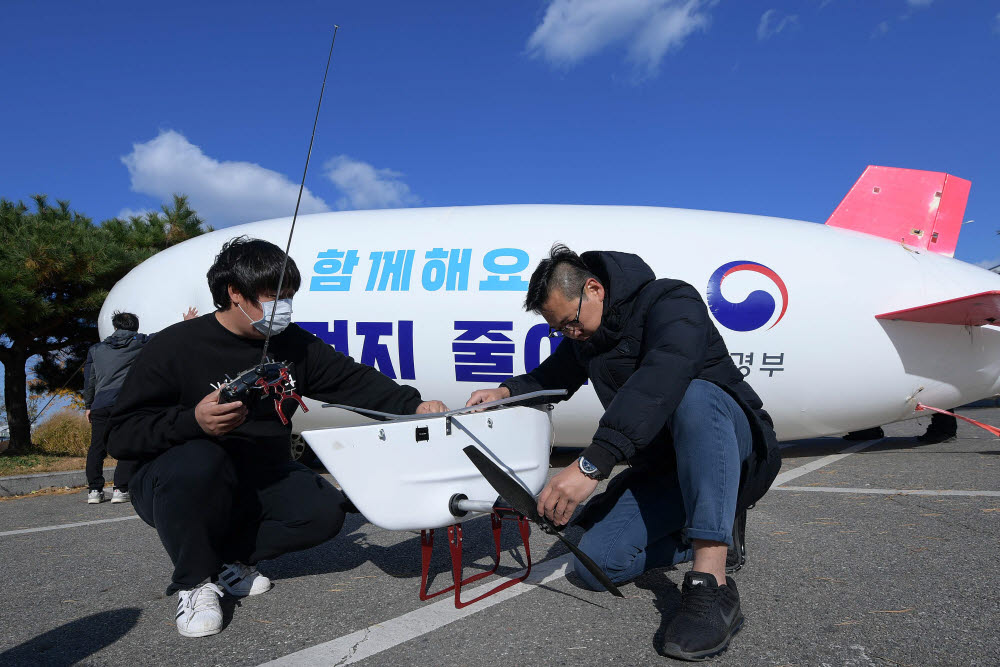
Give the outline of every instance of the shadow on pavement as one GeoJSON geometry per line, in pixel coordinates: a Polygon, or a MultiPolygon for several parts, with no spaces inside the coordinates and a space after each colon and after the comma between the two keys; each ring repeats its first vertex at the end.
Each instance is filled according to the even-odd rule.
{"type": "Polygon", "coordinates": [[[949,449],[933,451],[925,449],[940,444],[953,444],[955,440],[945,443],[920,443],[915,438],[907,437],[886,437],[881,442],[855,454],[855,456],[864,456],[873,453],[884,453],[898,450],[904,453],[919,453],[925,455],[943,455],[966,454],[1000,454],[1000,450],[993,451],[989,450],[977,451],[958,451],[949,449]]]}
{"type": "MultiPolygon", "coordinates": [[[[290,553],[266,562],[261,569],[272,579],[285,579],[312,575],[351,571],[369,562],[390,577],[402,579],[420,578],[421,546],[419,534],[389,546],[383,546],[368,539],[373,533],[382,530],[367,522],[361,514],[348,514],[340,534],[325,543],[304,551],[290,553]]],[[[487,569],[492,566],[491,556],[495,552],[488,517],[482,516],[463,522],[466,576],[476,569],[487,569]]],[[[524,566],[520,552],[520,538],[513,524],[503,526],[501,547],[502,554],[500,574],[514,572],[524,566]]],[[[448,546],[447,530],[443,528],[435,532],[434,554],[430,571],[432,583],[435,576],[445,575],[450,577],[450,560],[448,546]]]]}
{"type": "Polygon", "coordinates": [[[311,575],[350,571],[369,561],[386,574],[395,578],[408,578],[419,574],[419,535],[390,547],[370,543],[367,537],[371,530],[379,530],[367,522],[361,514],[348,514],[340,533],[329,541],[307,550],[287,554],[267,562],[262,569],[269,578],[285,579],[311,575]],[[416,562],[411,558],[400,556],[411,552],[416,555],[416,562]]]}
{"type": "Polygon", "coordinates": [[[654,595],[654,604],[661,617],[660,624],[652,638],[653,648],[663,646],[663,638],[667,625],[679,609],[681,597],[679,588],[666,574],[671,568],[660,568],[645,573],[635,580],[635,585],[639,588],[651,591],[654,595]]]}
{"type": "Polygon", "coordinates": [[[21,665],[45,665],[58,666],[75,664],[117,641],[125,635],[137,624],[141,611],[137,608],[125,608],[91,615],[60,626],[42,634],[22,644],[0,653],[0,665],[10,666],[21,665]]]}
{"type": "MultiPolygon", "coordinates": [[[[838,437],[826,437],[813,439],[784,442],[780,443],[782,458],[786,460],[839,454],[852,445],[859,444],[859,441],[848,441],[838,437]]],[[[872,445],[858,454],[863,454],[867,452],[918,447],[922,445],[913,437],[884,437],[877,445],[872,445]]]]}

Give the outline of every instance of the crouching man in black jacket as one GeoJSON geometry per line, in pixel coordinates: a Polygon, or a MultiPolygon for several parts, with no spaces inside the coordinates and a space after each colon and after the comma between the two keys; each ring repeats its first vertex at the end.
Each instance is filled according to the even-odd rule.
{"type": "MultiPolygon", "coordinates": [[[[616,582],[625,582],[652,568],[693,560],[693,568],[683,579],[681,608],[665,629],[661,651],[676,658],[699,659],[723,652],[743,622],[736,584],[726,573],[727,550],[739,535],[746,508],[764,495],[780,468],[780,456],[771,420],[759,399],[734,364],[696,289],[681,281],[657,278],[637,255],[615,252],[588,252],[580,256],[557,244],[532,274],[525,302],[526,309],[541,314],[551,327],[550,336],[560,332],[566,338],[535,371],[505,381],[498,389],[474,391],[468,405],[544,389],[567,389],[571,396],[589,378],[605,410],[591,444],[575,464],[555,475],[539,495],[538,510],[559,525],[567,524],[577,506],[588,498],[617,463],[627,461],[633,466],[610,482],[609,490],[590,502],[579,521],[587,530],[579,546],[616,582]]],[[[600,590],[600,584],[581,566],[575,570],[588,586],[600,590]]]]}
{"type": "MultiPolygon", "coordinates": [[[[130,370],[111,415],[108,450],[115,458],[138,461],[139,467],[130,482],[132,502],[139,516],[156,530],[175,568],[166,594],[178,593],[177,628],[183,636],[195,637],[215,634],[222,630],[221,587],[236,597],[268,592],[271,582],[253,566],[259,561],[320,544],[338,534],[344,519],[345,497],[321,476],[290,459],[291,426],[281,423],[273,397],[254,392],[248,402],[219,403],[219,384],[260,362],[269,319],[274,315],[269,357],[287,363],[298,392],[313,398],[394,413],[427,413],[447,410],[439,401],[423,402],[417,389],[399,385],[373,368],[356,363],[291,321],[291,301],[301,282],[295,263],[289,258],[280,296],[277,291],[284,253],[272,243],[240,237],[226,243],[207,274],[217,311],[167,328],[151,339],[130,370]]],[[[286,416],[293,414],[298,404],[288,399],[281,405],[286,416]]]]}

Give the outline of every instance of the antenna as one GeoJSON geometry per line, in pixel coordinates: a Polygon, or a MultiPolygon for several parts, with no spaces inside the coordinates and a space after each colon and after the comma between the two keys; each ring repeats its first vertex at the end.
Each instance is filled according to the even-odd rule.
{"type": "MultiPolygon", "coordinates": [[[[286,246],[285,253],[276,293],[276,302],[281,296],[281,292],[286,270],[292,238],[304,188],[304,184],[307,174],[315,137],[317,125],[326,85],[327,77],[332,59],[333,50],[339,25],[335,25],[333,36],[324,74],[311,136],[307,153],[304,170],[301,182],[290,231],[286,246]]],[[[269,343],[272,333],[273,322],[276,309],[273,305],[264,344],[260,364],[266,363],[269,343]]]]}

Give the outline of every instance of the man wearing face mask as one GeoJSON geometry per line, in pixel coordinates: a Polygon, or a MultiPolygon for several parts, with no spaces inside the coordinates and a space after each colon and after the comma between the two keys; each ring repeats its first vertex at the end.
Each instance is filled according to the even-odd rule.
{"type": "MultiPolygon", "coordinates": [[[[254,567],[258,561],[320,544],[340,532],[348,500],[316,472],[290,460],[291,426],[281,423],[273,397],[254,392],[247,402],[219,403],[219,387],[229,378],[259,363],[271,313],[274,317],[268,357],[287,364],[297,391],[307,397],[398,414],[439,412],[447,409],[440,401],[423,401],[417,389],[396,383],[371,367],[360,365],[292,322],[292,298],[302,280],[293,259],[289,258],[279,296],[277,289],[285,253],[266,241],[238,237],[226,243],[206,275],[217,311],[168,327],[151,339],[132,366],[110,418],[108,449],[115,458],[138,461],[138,469],[130,481],[132,502],[141,519],[155,528],[175,568],[166,594],[178,593],[177,628],[182,635],[197,638],[222,631],[221,590],[239,597],[268,592],[271,582],[254,567]]],[[[290,418],[298,404],[287,399],[281,407],[290,418]]]]}

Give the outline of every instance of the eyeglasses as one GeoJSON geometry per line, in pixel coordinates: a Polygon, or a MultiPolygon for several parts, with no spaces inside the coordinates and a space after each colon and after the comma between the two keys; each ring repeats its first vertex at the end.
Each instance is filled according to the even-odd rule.
{"type": "Polygon", "coordinates": [[[580,298],[576,315],[574,319],[557,328],[549,327],[548,338],[554,338],[559,334],[578,333],[582,331],[582,325],[579,319],[582,308],[582,302],[586,286],[586,281],[581,288],[580,298]]]}

